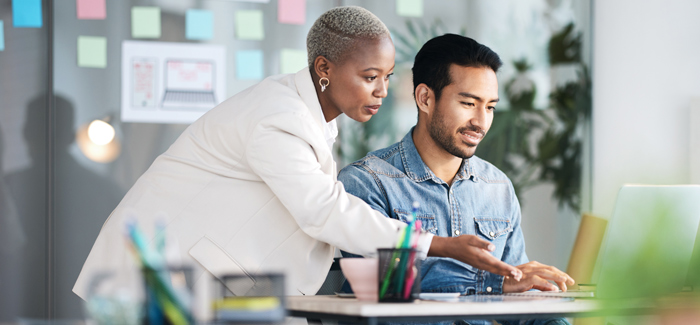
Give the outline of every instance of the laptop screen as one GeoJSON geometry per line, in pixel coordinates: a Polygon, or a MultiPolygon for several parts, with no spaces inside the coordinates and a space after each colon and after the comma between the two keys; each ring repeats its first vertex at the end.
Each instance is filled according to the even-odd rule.
{"type": "Polygon", "coordinates": [[[689,185],[671,186],[637,186],[627,185],[619,191],[613,215],[610,221],[602,256],[597,296],[601,298],[627,298],[650,297],[679,292],[685,285],[700,219],[700,186],[689,185]]]}
{"type": "Polygon", "coordinates": [[[165,78],[165,91],[182,91],[205,92],[212,92],[214,84],[214,64],[210,61],[173,60],[166,61],[165,78]]]}

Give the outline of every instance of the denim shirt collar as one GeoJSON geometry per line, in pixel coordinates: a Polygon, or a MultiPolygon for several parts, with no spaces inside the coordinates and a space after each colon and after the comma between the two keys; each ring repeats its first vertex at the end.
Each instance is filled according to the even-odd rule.
{"type": "MultiPolygon", "coordinates": [[[[420,182],[431,179],[437,183],[445,183],[444,181],[437,177],[423,161],[415,146],[412,136],[415,127],[413,127],[406,135],[399,144],[400,151],[405,173],[407,176],[417,182],[420,182]]],[[[454,180],[472,179],[471,180],[476,182],[477,177],[468,159],[463,159],[459,171],[455,176],[454,180]]]]}

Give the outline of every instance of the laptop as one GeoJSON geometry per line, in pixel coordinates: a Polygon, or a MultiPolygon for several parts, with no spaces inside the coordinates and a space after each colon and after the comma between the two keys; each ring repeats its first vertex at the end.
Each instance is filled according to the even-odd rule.
{"type": "MultiPolygon", "coordinates": [[[[687,284],[700,286],[700,242],[698,238],[700,219],[700,185],[651,186],[647,185],[625,185],[619,191],[613,215],[609,223],[605,241],[601,249],[600,270],[595,296],[602,299],[639,298],[681,292],[687,284]]],[[[563,297],[592,297],[593,293],[584,291],[570,291],[568,292],[525,292],[516,295],[563,297]]]]}
{"type": "Polygon", "coordinates": [[[164,84],[165,90],[161,106],[164,108],[185,108],[189,109],[194,108],[210,109],[216,105],[216,99],[214,91],[215,71],[214,66],[214,62],[203,60],[192,60],[170,59],[165,62],[164,77],[164,84]]]}

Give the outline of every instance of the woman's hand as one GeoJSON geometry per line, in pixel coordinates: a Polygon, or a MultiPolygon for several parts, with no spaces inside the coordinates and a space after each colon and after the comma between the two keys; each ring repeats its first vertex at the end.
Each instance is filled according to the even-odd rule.
{"type": "Polygon", "coordinates": [[[470,265],[478,269],[481,269],[496,274],[502,275],[519,281],[522,276],[522,272],[516,267],[506,264],[489,253],[496,248],[493,244],[474,235],[462,235],[457,237],[444,237],[434,236],[428,254],[429,256],[444,257],[450,257],[470,265]]]}

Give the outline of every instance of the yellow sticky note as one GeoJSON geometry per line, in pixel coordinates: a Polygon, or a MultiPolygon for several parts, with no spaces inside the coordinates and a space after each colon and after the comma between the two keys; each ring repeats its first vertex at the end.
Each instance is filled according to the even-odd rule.
{"type": "Polygon", "coordinates": [[[78,67],[105,68],[107,65],[107,42],[105,37],[79,36],[78,39],[77,45],[78,67]]]}
{"type": "Polygon", "coordinates": [[[288,73],[295,73],[308,65],[307,60],[307,55],[306,51],[302,50],[288,49],[282,49],[281,54],[281,73],[285,74],[288,73]]]}
{"type": "Polygon", "coordinates": [[[161,17],[160,8],[156,7],[132,7],[131,16],[132,38],[159,38],[161,35],[161,17]]]}
{"type": "Polygon", "coordinates": [[[424,8],[423,0],[396,0],[396,11],[399,16],[410,17],[423,17],[423,6],[424,8]]]}
{"type": "Polygon", "coordinates": [[[258,10],[237,10],[235,16],[236,37],[241,40],[264,40],[263,14],[262,11],[258,10]]]}

